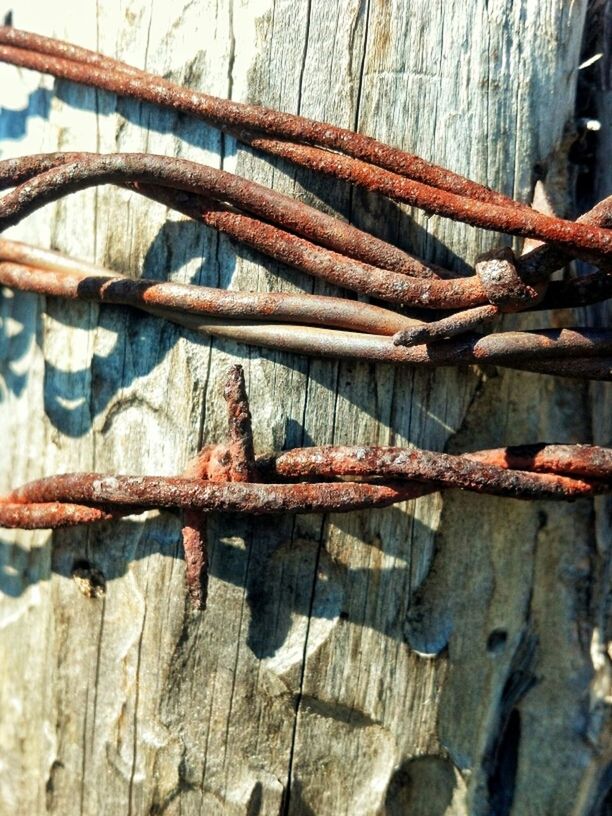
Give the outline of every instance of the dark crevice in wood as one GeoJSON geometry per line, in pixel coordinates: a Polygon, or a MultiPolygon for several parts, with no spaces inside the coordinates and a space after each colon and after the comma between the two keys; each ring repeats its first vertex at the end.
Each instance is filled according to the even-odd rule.
{"type": "Polygon", "coordinates": [[[506,816],[510,813],[514,798],[516,780],[518,764],[519,747],[521,735],[521,721],[518,709],[513,708],[506,722],[496,749],[493,766],[487,781],[489,798],[490,816],[506,816]]]}
{"type": "Polygon", "coordinates": [[[300,779],[295,779],[292,784],[291,789],[291,803],[289,797],[289,789],[285,788],[284,794],[279,814],[279,816],[289,813],[293,816],[316,816],[315,812],[304,799],[303,794],[303,787],[300,779]]]}
{"type": "Polygon", "coordinates": [[[100,598],[106,594],[106,579],[102,571],[97,568],[86,559],[76,559],[72,566],[71,575],[81,593],[90,599],[100,598]]]}
{"type": "Polygon", "coordinates": [[[493,629],[490,633],[487,639],[487,651],[491,653],[501,653],[505,648],[508,636],[507,631],[502,629],[493,629]]]}
{"type": "Polygon", "coordinates": [[[46,800],[46,805],[47,811],[51,811],[53,804],[56,782],[56,777],[61,773],[65,766],[60,760],[54,760],[50,768],[45,788],[46,800]]]}
{"type": "Polygon", "coordinates": [[[606,85],[606,74],[610,72],[609,57],[605,52],[611,50],[606,47],[606,7],[609,3],[598,0],[589,0],[581,52],[581,62],[585,62],[598,53],[604,53],[603,57],[578,72],[575,113],[575,138],[569,153],[569,160],[574,165],[576,193],[576,208],[579,213],[588,210],[597,199],[601,165],[602,139],[610,138],[604,129],[593,129],[594,123],[600,120],[600,92],[606,85]]]}
{"type": "Polygon", "coordinates": [[[499,725],[483,758],[483,769],[485,773],[488,798],[488,816],[509,816],[514,799],[521,740],[521,715],[518,707],[519,703],[536,682],[536,678],[533,669],[537,644],[536,638],[526,630],[514,654],[508,676],[501,694],[499,708],[499,725]]]}
{"type": "Polygon", "coordinates": [[[612,816],[612,763],[607,769],[603,776],[602,785],[602,791],[601,795],[597,797],[597,800],[593,810],[590,816],[612,816]]]}

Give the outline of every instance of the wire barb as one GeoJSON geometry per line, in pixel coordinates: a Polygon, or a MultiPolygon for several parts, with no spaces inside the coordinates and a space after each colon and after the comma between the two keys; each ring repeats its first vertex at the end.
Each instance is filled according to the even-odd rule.
{"type": "Polygon", "coordinates": [[[520,499],[570,500],[612,492],[612,449],[571,445],[535,445],[478,452],[457,456],[409,448],[329,446],[291,450],[255,459],[250,410],[242,367],[234,366],[229,372],[223,393],[227,404],[229,424],[229,444],[203,448],[181,477],[129,476],[80,473],[54,476],[26,484],[0,499],[0,526],[29,529],[61,527],[115,520],[125,515],[152,509],[175,509],[183,512],[182,536],[186,563],[186,586],[194,608],[205,609],[208,583],[208,559],[206,541],[206,519],[209,511],[252,514],[351,512],[355,510],[383,507],[447,488],[455,488],[520,499]]]}

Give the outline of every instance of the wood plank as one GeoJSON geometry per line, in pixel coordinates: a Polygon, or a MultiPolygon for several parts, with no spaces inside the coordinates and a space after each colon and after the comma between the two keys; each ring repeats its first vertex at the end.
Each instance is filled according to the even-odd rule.
{"type": "MultiPolygon", "coordinates": [[[[211,579],[207,612],[193,613],[185,597],[179,520],[169,514],[58,534],[1,534],[0,705],[3,738],[0,811],[9,813],[323,814],[590,814],[603,784],[604,702],[596,693],[591,643],[605,603],[600,568],[610,555],[595,553],[593,505],[584,501],[565,506],[468,496],[453,491],[375,513],[273,519],[210,519],[211,579]],[[87,568],[106,584],[99,598],[82,594],[87,568]]],[[[13,11],[13,24],[92,47],[210,93],[271,105],[367,132],[528,201],[537,164],[548,165],[550,178],[566,165],[565,125],[571,118],[586,2],[405,2],[401,0],[193,0],[170,4],[155,0],[65,3],[60,16],[37,0],[13,11]]],[[[453,451],[534,440],[589,441],[591,422],[588,385],[498,370],[416,372],[353,362],[332,363],[199,338],[134,311],[2,295],[2,488],[48,473],[81,469],[141,473],[178,473],[200,443],[224,439],[225,411],[221,391],[226,369],[236,361],[245,366],[258,452],[304,444],[403,443],[453,451]]],[[[488,233],[421,214],[253,154],[201,123],[135,102],[1,67],[0,156],[58,149],[129,150],[178,155],[229,169],[327,209],[434,260],[462,268],[499,239],[488,233]]],[[[332,292],[337,290],[258,256],[127,192],[104,188],[76,194],[29,217],[13,234],[132,274],[243,289],[332,292]]],[[[609,416],[600,417],[598,439],[609,442],[609,416]]]]}

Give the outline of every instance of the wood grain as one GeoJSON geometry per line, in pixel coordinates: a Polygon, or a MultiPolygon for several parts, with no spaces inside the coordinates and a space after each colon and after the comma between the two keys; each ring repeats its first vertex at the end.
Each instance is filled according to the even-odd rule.
{"type": "MultiPolygon", "coordinates": [[[[56,534],[3,532],[0,538],[0,814],[424,814],[541,814],[598,816],[609,762],[609,691],[603,623],[610,561],[604,503],[530,504],[451,492],[385,510],[341,516],[243,520],[214,516],[209,525],[211,579],[206,613],[192,612],[186,599],[179,519],[167,514],[56,534]]],[[[361,130],[528,201],[538,168],[547,168],[560,208],[567,207],[565,169],[586,2],[503,0],[337,0],[70,1],[52,11],[38,0],[12,8],[14,25],[80,43],[216,95],[257,102],[361,130]]],[[[609,385],[588,385],[499,370],[415,372],[349,362],[320,361],[194,337],[167,323],[123,309],[54,301],[4,292],[0,301],[1,417],[0,476],[2,490],[34,477],[75,469],[155,474],[179,473],[199,444],[225,439],[224,375],[232,363],[245,366],[258,452],[305,444],[405,444],[455,451],[533,441],[591,441],[593,415],[598,443],[610,442],[609,385]]],[[[248,152],[199,121],[0,65],[0,157],[52,149],[146,151],[181,156],[237,172],[332,212],[433,260],[460,269],[497,241],[489,234],[419,213],[248,152]]],[[[262,258],[129,192],[102,188],[83,192],[36,213],[10,234],[134,275],[252,290],[338,292],[331,287],[262,258]]]]}

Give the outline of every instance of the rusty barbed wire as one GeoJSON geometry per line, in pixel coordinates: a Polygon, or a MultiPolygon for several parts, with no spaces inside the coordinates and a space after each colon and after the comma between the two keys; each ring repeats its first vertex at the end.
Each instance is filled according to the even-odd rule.
{"type": "MultiPolygon", "coordinates": [[[[218,230],[275,259],[344,288],[401,306],[462,311],[429,323],[414,321],[396,329],[393,344],[413,348],[427,344],[426,359],[417,352],[401,359],[371,340],[360,346],[358,337],[325,336],[319,331],[290,329],[285,346],[288,350],[344,356],[352,351],[367,358],[438,365],[449,353],[454,363],[498,360],[501,350],[485,348],[478,337],[470,338],[479,347],[443,348],[438,343],[483,327],[505,312],[587,305],[608,298],[612,290],[612,198],[605,200],[575,223],[537,212],[528,206],[413,155],[348,130],[259,106],[223,100],[193,91],[87,49],[7,27],[0,27],[0,59],[196,115],[236,135],[243,142],[316,171],[332,175],[434,213],[478,226],[548,242],[517,258],[507,249],[476,262],[476,275],[458,278],[330,216],[248,180],[180,159],[138,154],[97,155],[81,153],[37,155],[0,163],[0,187],[17,186],[0,201],[0,230],[10,226],[40,206],[70,192],[100,183],[113,183],[136,190],[218,230]],[[550,274],[574,256],[586,257],[601,268],[596,274],[563,282],[549,282],[550,274]]],[[[606,335],[578,329],[570,336],[504,336],[512,344],[501,357],[532,370],[608,379],[611,375],[606,335]],[[557,350],[564,356],[553,362],[557,350]]],[[[180,321],[197,329],[254,342],[279,347],[278,329],[247,324],[241,326],[197,325],[192,317],[180,321]]],[[[347,323],[314,321],[317,326],[359,329],[354,316],[347,323]]]]}
{"type": "MultiPolygon", "coordinates": [[[[434,309],[465,308],[488,302],[487,292],[477,276],[450,280],[434,280],[442,270],[426,268],[420,262],[416,274],[406,253],[396,250],[405,261],[399,272],[359,261],[350,254],[364,256],[372,236],[276,191],[226,172],[185,160],[144,154],[121,154],[55,153],[0,161],[0,187],[17,186],[0,200],[0,230],[13,226],[36,209],[67,194],[99,184],[113,183],[126,185],[236,238],[273,257],[337,285],[399,304],[434,309]],[[314,241],[336,251],[328,253],[314,241]],[[241,209],[255,216],[259,221],[245,216],[241,209]]],[[[389,254],[392,246],[375,238],[372,246],[381,248],[380,253],[370,250],[370,255],[389,254]]],[[[541,280],[537,269],[530,274],[534,282],[541,280]]]]}
{"type": "MultiPolygon", "coordinates": [[[[158,200],[164,195],[169,197],[161,202],[178,209],[179,203],[189,207],[188,215],[200,220],[211,208],[211,197],[218,203],[224,201],[230,204],[331,250],[336,250],[349,257],[380,268],[416,277],[427,278],[449,273],[437,266],[425,263],[394,246],[338,219],[257,183],[248,181],[227,172],[204,166],[195,166],[191,163],[182,166],[195,171],[198,177],[195,191],[201,195],[197,199],[178,194],[170,188],[139,185],[138,190],[158,200]],[[208,193],[208,198],[203,197],[202,192],[208,193]]],[[[80,161],[89,161],[99,158],[99,154],[79,152],[56,152],[0,161],[0,189],[18,186],[47,171],[80,161]]],[[[166,160],[166,168],[172,168],[172,163],[166,160]]],[[[156,172],[149,164],[149,171],[156,172]]]]}
{"type": "Polygon", "coordinates": [[[0,283],[11,288],[70,299],[79,299],[151,309],[162,309],[164,316],[170,317],[174,311],[178,320],[181,312],[239,319],[254,319],[348,328],[372,334],[388,335],[421,322],[377,306],[341,298],[308,294],[243,292],[196,285],[129,278],[107,269],[71,259],[58,253],[43,250],[19,242],[0,239],[0,283]]]}
{"type": "MultiPolygon", "coordinates": [[[[479,275],[447,280],[451,273],[438,267],[428,266],[389,244],[316,209],[275,191],[227,172],[178,158],[132,153],[103,155],[88,153],[53,153],[0,161],[0,188],[16,187],[0,200],[0,230],[13,226],[36,209],[65,195],[100,184],[112,183],[131,187],[264,252],[273,257],[338,285],[394,303],[432,309],[467,308],[491,302],[491,286],[479,275]],[[376,264],[358,260],[367,256],[376,264]],[[258,218],[255,222],[240,209],[258,218]]],[[[517,276],[527,285],[541,283],[568,261],[568,252],[544,245],[515,260],[517,276]]],[[[604,200],[582,218],[593,224],[612,224],[612,198],[604,200]]],[[[612,245],[595,262],[607,272],[612,264],[612,245]]],[[[519,304],[505,302],[501,311],[513,310],[519,304]]],[[[602,228],[603,233],[612,235],[612,231],[602,228]]]]}
{"type": "MultiPolygon", "coordinates": [[[[341,298],[302,294],[232,292],[206,287],[130,279],[109,270],[16,242],[0,239],[0,284],[40,294],[135,306],[205,334],[306,354],[427,366],[490,363],[539,372],[603,379],[612,379],[612,332],[585,328],[473,334],[503,313],[575,307],[608,299],[612,292],[612,197],[573,223],[541,212],[423,159],[348,130],[258,106],[224,100],[198,93],[86,49],[0,26],[0,60],[186,112],[214,124],[254,148],[433,213],[479,227],[547,242],[518,257],[507,247],[476,260],[474,276],[459,277],[318,210],[246,179],[182,159],[139,154],[53,153],[0,161],[0,189],[15,188],[0,200],[0,232],[45,204],[89,186],[112,183],[153,199],[280,261],[338,286],[403,307],[455,312],[428,322],[374,305],[341,298]],[[564,281],[550,281],[551,274],[577,256],[598,266],[596,273],[564,281]]],[[[155,508],[181,512],[187,588],[193,605],[204,609],[207,591],[207,513],[214,512],[257,514],[342,512],[386,506],[450,487],[522,499],[572,500],[612,491],[612,450],[593,446],[539,445],[451,455],[412,448],[331,446],[297,449],[262,457],[255,457],[249,405],[241,366],[233,367],[224,390],[229,416],[229,444],[205,447],[179,477],[109,475],[90,473],[57,475],[22,486],[0,500],[0,526],[34,529],[107,522],[155,508]]]]}
{"type": "Polygon", "coordinates": [[[50,529],[115,520],[152,509],[180,511],[183,515],[183,536],[187,590],[193,604],[200,609],[205,607],[207,578],[206,514],[214,511],[254,515],[286,513],[310,513],[345,512],[386,506],[449,488],[520,499],[572,500],[612,492],[612,449],[594,446],[541,444],[454,455],[409,448],[373,446],[329,446],[295,449],[267,456],[255,457],[250,409],[241,365],[230,368],[224,391],[229,420],[229,444],[206,446],[179,477],[111,475],[91,473],[64,474],[40,479],[16,489],[0,500],[0,527],[31,529],[50,529]]]}
{"type": "Polygon", "coordinates": [[[255,345],[321,357],[357,359],[425,367],[487,363],[520,369],[609,380],[612,363],[612,331],[592,329],[553,329],[537,331],[500,332],[486,335],[466,334],[459,338],[440,341],[430,345],[396,345],[397,333],[420,329],[424,324],[380,307],[332,297],[303,294],[234,292],[186,284],[162,283],[141,279],[130,279],[96,266],[66,258],[58,253],[30,247],[26,244],[0,239],[0,283],[14,289],[52,296],[134,306],[201,333],[255,345]]]}
{"type": "MultiPolygon", "coordinates": [[[[477,264],[478,277],[449,279],[421,279],[363,264],[268,224],[228,209],[226,201],[210,201],[201,195],[184,191],[208,186],[206,191],[282,221],[285,203],[299,221],[299,212],[311,210],[300,220],[321,226],[320,213],[253,183],[188,161],[136,154],[101,156],[94,154],[53,154],[0,163],[0,182],[7,187],[15,177],[22,183],[0,200],[0,228],[13,225],[32,210],[65,194],[94,183],[113,182],[125,185],[224,231],[275,258],[347,288],[412,305],[471,306],[460,313],[428,325],[376,307],[306,295],[290,296],[225,293],[215,289],[130,281],[95,274],[91,279],[75,279],[74,265],[60,272],[57,255],[47,275],[39,271],[41,251],[23,266],[2,263],[1,279],[4,284],[41,293],[138,305],[197,331],[300,353],[430,366],[487,362],[534,370],[608,380],[612,335],[604,330],[585,329],[469,335],[428,345],[433,340],[454,337],[489,321],[505,311],[546,306],[546,287],[539,282],[527,283],[519,274],[519,263],[508,248],[493,254],[477,264]],[[236,322],[237,317],[269,320],[273,317],[308,324],[303,327],[236,322]],[[492,302],[486,307],[471,307],[482,300],[482,294],[492,302]],[[394,338],[390,344],[386,336],[394,324],[394,338]],[[229,324],[218,321],[219,315],[233,319],[229,324]],[[150,184],[152,179],[179,188],[150,184]],[[350,327],[350,333],[335,330],[350,327]]],[[[596,274],[595,287],[577,290],[586,300],[607,293],[596,274]]],[[[8,259],[24,260],[25,248],[17,251],[6,243],[8,259]]],[[[324,225],[328,235],[338,221],[326,215],[324,225]]],[[[548,285],[558,303],[564,291],[548,285]]],[[[576,293],[565,283],[565,297],[576,293]]]]}
{"type": "Polygon", "coordinates": [[[10,26],[1,26],[0,31],[0,60],[123,95],[147,101],[201,118],[221,128],[243,128],[250,137],[249,129],[303,143],[311,142],[351,155],[401,175],[461,194],[465,193],[484,201],[519,207],[524,206],[510,198],[423,159],[351,131],[291,114],[282,113],[260,106],[224,100],[194,91],[96,52],[58,40],[15,29],[10,26]]]}
{"type": "Polygon", "coordinates": [[[59,41],[4,26],[0,28],[0,60],[187,113],[234,133],[243,141],[296,163],[352,182],[433,213],[484,228],[559,244],[578,252],[609,254],[612,249],[612,232],[586,222],[572,222],[542,214],[501,194],[423,159],[360,134],[325,123],[255,105],[225,100],[188,89],[157,76],[88,50],[59,41]],[[262,139],[252,134],[264,134],[262,139]]]}
{"type": "MultiPolygon", "coordinates": [[[[471,334],[505,312],[570,307],[596,302],[611,296],[612,199],[607,199],[574,223],[546,215],[423,160],[360,135],[295,116],[197,94],[86,49],[7,28],[0,28],[0,56],[7,60],[208,117],[253,146],[438,213],[484,227],[550,241],[518,258],[507,248],[478,260],[474,276],[459,278],[313,208],[243,178],[181,159],[139,154],[44,154],[0,162],[0,187],[16,187],[0,200],[0,230],[16,223],[33,210],[68,193],[101,183],[114,183],[153,198],[273,258],[336,285],[401,306],[461,311],[429,323],[407,318],[394,331],[393,345],[412,349],[404,355],[373,339],[383,312],[358,318],[359,306],[344,306],[332,317],[333,304],[295,302],[278,317],[307,324],[304,328],[250,324],[219,324],[218,317],[270,319],[272,299],[223,297],[207,289],[208,309],[188,307],[189,314],[171,318],[198,331],[303,353],[429,365],[497,362],[537,371],[604,379],[611,378],[607,332],[579,329],[568,332],[510,333],[482,337],[471,334]],[[599,273],[561,283],[548,281],[552,272],[575,255],[584,255],[601,267],[599,273]],[[494,222],[484,223],[484,210],[495,215],[494,222]],[[285,141],[298,133],[299,145],[285,141]],[[337,329],[352,329],[351,336],[333,331],[337,329]],[[369,338],[357,336],[364,325],[369,338]],[[455,347],[447,341],[461,335],[455,347]],[[205,311],[206,319],[192,315],[205,311]]],[[[6,278],[51,295],[30,273],[4,267],[6,278]]],[[[172,304],[163,299],[171,293],[154,290],[164,309],[180,309],[175,290],[172,304]]],[[[387,310],[383,337],[393,320],[387,310]]],[[[87,287],[82,283],[76,296],[87,297],[87,287]]],[[[193,292],[179,292],[179,298],[195,299],[193,292]]],[[[104,291],[126,291],[115,283],[104,291]]],[[[146,284],[127,298],[138,299],[146,284]]]]}
{"type": "MultiPolygon", "coordinates": [[[[438,278],[439,268],[428,270],[429,278],[412,276],[407,261],[402,273],[366,264],[350,257],[350,253],[365,254],[362,250],[370,236],[306,205],[262,186],[225,172],[184,160],[143,154],[70,154],[32,156],[0,162],[0,188],[20,184],[0,200],[0,231],[12,226],[36,209],[62,196],[96,184],[115,183],[126,185],[230,236],[273,258],[339,286],[400,305],[430,309],[467,309],[493,302],[499,313],[527,308],[550,308],[547,293],[526,299],[513,280],[496,282],[486,275],[489,265],[485,261],[477,265],[477,276],[448,279],[438,278]],[[346,256],[318,245],[293,233],[289,229],[342,250],[347,243],[346,256]],[[227,201],[232,208],[243,206],[262,220],[228,209],[227,201]],[[215,199],[211,200],[200,194],[203,189],[215,199]]],[[[512,260],[515,280],[529,290],[544,282],[558,266],[549,259],[565,260],[548,247],[539,247],[523,257],[512,260]]],[[[548,284],[557,309],[564,294],[566,305],[581,305],[601,299],[609,292],[611,276],[604,273],[580,284],[548,284]]],[[[588,216],[605,222],[605,209],[598,205],[588,216]]],[[[384,250],[391,245],[374,240],[373,246],[384,250]]],[[[423,275],[423,268],[419,265],[418,274],[423,275]]],[[[399,256],[410,257],[398,250],[399,256]]]]}

